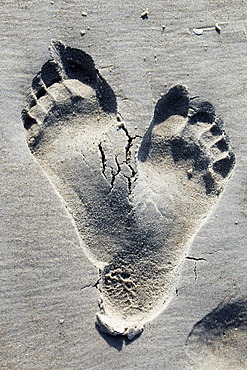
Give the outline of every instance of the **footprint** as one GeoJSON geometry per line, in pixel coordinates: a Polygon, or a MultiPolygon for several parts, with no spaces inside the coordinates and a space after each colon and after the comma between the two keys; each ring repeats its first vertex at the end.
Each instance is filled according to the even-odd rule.
{"type": "MultiPolygon", "coordinates": [[[[176,280],[176,271],[184,257],[191,239],[199,229],[219,197],[235,163],[235,158],[230,148],[229,140],[222,127],[222,121],[216,117],[213,106],[207,102],[196,102],[189,99],[186,89],[179,85],[174,87],[158,101],[155,108],[154,117],[141,143],[138,154],[137,169],[137,175],[130,198],[132,209],[133,220],[128,235],[130,242],[123,251],[115,254],[111,262],[105,268],[102,275],[103,281],[102,289],[105,299],[105,306],[118,308],[113,317],[122,313],[118,320],[118,324],[124,317],[127,323],[126,327],[130,328],[131,319],[132,329],[131,333],[135,331],[135,323],[144,324],[163,310],[170,298],[174,295],[176,280]]],[[[105,315],[100,317],[101,322],[107,322],[106,330],[117,325],[105,315]]],[[[140,327],[136,324],[136,331],[140,327]]]]}
{"type": "Polygon", "coordinates": [[[194,369],[246,369],[247,363],[246,350],[247,330],[247,302],[243,300],[221,304],[211,312],[200,320],[193,328],[187,339],[186,345],[188,354],[194,369]]]}
{"type": "Polygon", "coordinates": [[[145,324],[162,311],[173,295],[176,282],[176,271],[184,257],[191,240],[217,201],[236,161],[221,122],[216,116],[213,106],[209,103],[189,99],[186,89],[179,85],[174,87],[157,102],[153,119],[141,142],[136,159],[132,148],[139,137],[130,135],[121,117],[117,112],[117,105],[114,93],[95,67],[92,58],[82,51],[68,47],[60,42],[52,42],[50,50],[52,59],[43,66],[41,72],[34,78],[27,108],[22,115],[30,149],[62,197],[75,222],[78,231],[84,243],[86,256],[100,269],[100,289],[103,301],[96,319],[101,330],[116,335],[127,335],[129,340],[142,331],[145,324]]]}
{"type": "Polygon", "coordinates": [[[130,165],[126,164],[129,153],[125,152],[130,142],[124,125],[117,113],[116,99],[112,90],[97,70],[91,57],[80,50],[67,47],[60,42],[52,42],[50,49],[52,59],[45,64],[33,81],[27,109],[23,109],[22,116],[27,133],[27,139],[30,150],[37,159],[64,200],[75,221],[79,232],[87,245],[86,253],[100,269],[112,258],[112,253],[122,247],[119,237],[123,236],[123,230],[118,225],[125,224],[130,207],[128,200],[129,184],[134,172],[130,165]]]}

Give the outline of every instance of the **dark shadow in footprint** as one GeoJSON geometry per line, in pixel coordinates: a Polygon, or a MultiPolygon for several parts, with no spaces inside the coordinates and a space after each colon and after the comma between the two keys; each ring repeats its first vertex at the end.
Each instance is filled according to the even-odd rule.
{"type": "MultiPolygon", "coordinates": [[[[91,87],[95,90],[98,101],[102,109],[106,113],[112,114],[117,114],[117,104],[116,97],[112,89],[96,68],[92,57],[83,51],[78,49],[65,46],[61,41],[52,41],[50,51],[53,58],[44,64],[40,72],[34,78],[32,82],[32,92],[27,99],[28,101],[28,108],[23,109],[22,114],[25,130],[29,130],[32,126],[38,124],[37,120],[33,117],[31,111],[36,105],[40,98],[47,96],[49,87],[67,80],[72,80],[79,81],[91,87]]],[[[43,118],[42,127],[29,145],[31,150],[35,149],[43,138],[44,128],[53,124],[54,120],[68,117],[75,112],[80,113],[80,104],[81,106],[81,112],[85,109],[83,104],[84,100],[81,96],[72,96],[69,104],[60,103],[55,100],[53,106],[49,111],[47,115],[43,118]]],[[[45,108],[40,104],[41,110],[45,108]]]]}
{"type": "MultiPolygon", "coordinates": [[[[156,105],[153,119],[143,138],[138,154],[138,158],[141,162],[145,162],[150,154],[153,132],[156,128],[172,116],[177,117],[186,118],[187,122],[183,130],[179,134],[172,126],[174,122],[165,128],[163,134],[164,138],[170,135],[169,139],[161,141],[155,143],[157,153],[156,158],[171,154],[175,164],[190,163],[193,171],[201,172],[205,187],[206,195],[216,191],[215,182],[213,171],[225,178],[229,175],[235,163],[235,156],[230,148],[229,139],[223,128],[223,123],[220,119],[216,117],[215,110],[212,104],[208,102],[197,102],[189,99],[187,90],[182,85],[177,85],[172,88],[158,101],[156,105]],[[213,156],[213,148],[216,152],[213,156]]],[[[192,175],[188,173],[188,178],[191,179],[192,175]]]]}
{"type": "Polygon", "coordinates": [[[181,85],[176,85],[170,89],[167,93],[160,98],[156,104],[154,112],[153,123],[155,125],[165,121],[168,118],[173,115],[179,115],[185,117],[188,115],[189,105],[189,99],[187,90],[181,85]]]}
{"type": "Polygon", "coordinates": [[[195,169],[196,170],[201,171],[207,169],[208,166],[210,161],[209,158],[205,157],[205,155],[203,151],[199,146],[194,143],[189,142],[185,140],[182,138],[174,138],[169,142],[173,159],[175,163],[185,160],[191,160],[195,169]]]}
{"type": "Polygon", "coordinates": [[[196,107],[196,113],[191,116],[189,120],[189,123],[193,125],[199,122],[207,123],[212,124],[215,118],[215,110],[212,104],[208,102],[202,102],[197,105],[197,106],[193,104],[190,105],[196,107]]]}
{"type": "MultiPolygon", "coordinates": [[[[53,59],[45,63],[39,73],[35,77],[32,82],[32,88],[34,95],[30,95],[28,99],[29,109],[24,109],[22,112],[22,118],[24,122],[24,127],[28,129],[37,122],[29,115],[29,110],[36,105],[36,101],[47,94],[47,89],[54,84],[60,82],[64,79],[74,79],[95,89],[97,97],[102,109],[107,113],[117,113],[117,106],[116,97],[112,89],[96,68],[93,60],[90,55],[79,49],[69,47],[58,41],[53,41],[50,49],[53,59]]],[[[61,115],[67,114],[62,111],[62,107],[55,107],[57,112],[61,111],[61,115]]]]}
{"type": "MultiPolygon", "coordinates": [[[[61,68],[66,75],[67,79],[76,79],[90,86],[96,90],[98,99],[103,110],[108,113],[117,113],[117,104],[115,95],[113,91],[109,85],[105,80],[100,74],[96,68],[93,60],[90,55],[79,49],[73,48],[66,46],[60,42],[56,41],[57,42],[53,42],[53,49],[56,50],[57,55],[61,63],[61,68]]],[[[46,73],[41,72],[41,79],[44,74],[49,78],[46,73]]],[[[55,74],[54,78],[57,78],[56,73],[55,74]]],[[[46,72],[47,68],[43,71],[46,72]]],[[[56,56],[54,55],[55,60],[56,56]]]]}
{"type": "Polygon", "coordinates": [[[148,155],[151,140],[151,136],[152,130],[154,126],[159,124],[169,118],[170,116],[177,115],[184,117],[188,116],[189,106],[189,99],[187,90],[181,85],[176,85],[170,89],[167,93],[160,98],[156,104],[154,111],[154,115],[151,123],[149,128],[146,132],[143,138],[142,142],[141,147],[138,154],[138,159],[143,162],[145,161],[148,155]]]}
{"type": "Polygon", "coordinates": [[[229,303],[221,304],[197,323],[195,325],[187,338],[186,345],[188,353],[196,368],[203,369],[210,367],[211,368],[219,368],[225,368],[229,369],[238,368],[245,368],[244,363],[246,364],[246,350],[247,328],[247,301],[242,300],[229,303]]]}
{"type": "Polygon", "coordinates": [[[224,335],[228,330],[232,329],[236,329],[247,330],[247,301],[236,301],[238,302],[231,303],[221,304],[216,307],[212,312],[207,315],[194,326],[188,337],[188,343],[192,337],[197,337],[197,340],[204,343],[209,343],[208,339],[212,339],[215,337],[220,337],[224,335]]]}
{"type": "Polygon", "coordinates": [[[214,163],[213,167],[215,172],[216,172],[222,175],[222,177],[226,177],[233,166],[235,162],[235,156],[231,151],[228,158],[223,158],[214,163]]]}

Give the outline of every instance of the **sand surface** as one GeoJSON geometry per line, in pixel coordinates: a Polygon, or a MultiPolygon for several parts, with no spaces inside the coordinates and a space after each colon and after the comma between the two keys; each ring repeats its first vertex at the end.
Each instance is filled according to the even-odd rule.
{"type": "Polygon", "coordinates": [[[246,339],[246,111],[246,28],[244,2],[199,1],[195,2],[179,1],[173,4],[167,1],[156,1],[151,3],[104,1],[97,3],[90,1],[35,1],[2,1],[0,7],[1,33],[1,122],[0,126],[1,168],[0,208],[1,268],[1,340],[0,359],[2,368],[11,369],[160,369],[244,369],[246,365],[246,349],[243,344],[246,339]],[[34,77],[50,57],[48,49],[51,39],[60,40],[71,47],[81,49],[92,57],[99,72],[114,91],[121,115],[130,134],[134,136],[137,131],[142,138],[150,124],[159,97],[178,83],[186,87],[190,95],[212,103],[223,121],[236,157],[233,172],[217,205],[197,234],[181,266],[173,299],[162,313],[145,326],[143,333],[131,341],[122,336],[113,336],[99,332],[94,322],[100,294],[97,288],[98,271],[85,255],[73,223],[58,193],[28,148],[21,116],[34,77]],[[140,15],[148,6],[149,11],[147,17],[140,15]],[[205,30],[197,36],[193,29],[205,30]]]}

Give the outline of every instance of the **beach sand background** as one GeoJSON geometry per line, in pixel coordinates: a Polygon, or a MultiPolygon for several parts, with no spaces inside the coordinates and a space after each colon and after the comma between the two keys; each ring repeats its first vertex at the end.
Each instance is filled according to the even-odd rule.
{"type": "Polygon", "coordinates": [[[98,1],[60,0],[48,1],[2,0],[0,6],[1,42],[1,100],[0,141],[1,153],[0,168],[1,174],[0,205],[1,271],[0,281],[2,296],[0,303],[1,331],[0,359],[1,369],[200,369],[245,369],[244,358],[243,331],[233,325],[234,333],[227,334],[224,342],[220,336],[212,346],[205,345],[204,353],[187,339],[196,324],[220,305],[244,301],[246,297],[246,110],[246,10],[244,1],[199,0],[195,1],[180,0],[173,3],[169,1],[98,1]],[[177,289],[177,295],[163,313],[146,326],[142,335],[132,341],[99,333],[95,325],[95,314],[98,310],[99,292],[94,286],[98,278],[97,271],[85,257],[73,226],[59,197],[27,147],[21,116],[32,79],[49,57],[48,49],[51,39],[60,40],[67,45],[81,49],[91,55],[97,67],[116,94],[119,109],[129,128],[134,126],[144,133],[150,122],[157,99],[171,87],[179,83],[187,87],[191,95],[212,102],[224,122],[236,155],[236,165],[231,178],[215,210],[195,238],[189,256],[194,258],[185,260],[177,289]],[[193,28],[211,28],[199,36],[194,33],[193,28]],[[148,19],[141,19],[141,13],[148,7],[148,19]],[[221,28],[220,33],[213,28],[217,22],[221,28]]]}

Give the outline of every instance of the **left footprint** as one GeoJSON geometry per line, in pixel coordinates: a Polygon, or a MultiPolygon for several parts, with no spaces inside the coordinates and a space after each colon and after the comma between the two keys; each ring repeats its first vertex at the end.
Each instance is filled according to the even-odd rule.
{"type": "Polygon", "coordinates": [[[94,265],[101,270],[108,264],[114,254],[121,250],[126,242],[130,219],[131,207],[129,199],[130,188],[136,173],[131,165],[131,144],[135,138],[130,137],[124,124],[117,112],[117,104],[113,90],[98,72],[91,57],[83,51],[65,46],[64,43],[52,41],[50,49],[52,59],[45,63],[41,70],[33,80],[27,108],[23,110],[22,116],[27,135],[27,140],[29,148],[44,170],[52,183],[61,195],[75,222],[79,233],[86,245],[84,250],[94,265]]]}
{"type": "Polygon", "coordinates": [[[23,110],[22,115],[27,134],[29,148],[47,174],[51,181],[59,191],[77,224],[78,229],[83,235],[94,263],[100,267],[108,260],[110,249],[109,234],[114,232],[113,221],[116,225],[116,213],[113,214],[114,203],[109,206],[112,191],[125,158],[127,139],[125,132],[118,127],[124,126],[117,114],[117,106],[114,93],[95,67],[92,58],[83,51],[67,47],[60,42],[52,42],[50,49],[52,57],[42,68],[38,75],[33,79],[31,93],[28,99],[28,108],[23,110]],[[112,157],[108,150],[113,144],[118,148],[112,157]],[[88,235],[89,230],[95,230],[94,238],[88,235]],[[111,136],[111,131],[118,133],[111,136]],[[114,143],[110,141],[114,135],[114,143]],[[104,234],[104,238],[100,237],[100,233],[104,234]]]}

